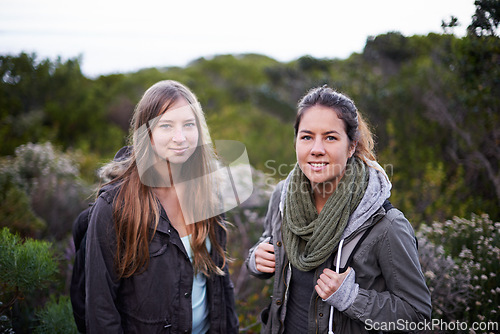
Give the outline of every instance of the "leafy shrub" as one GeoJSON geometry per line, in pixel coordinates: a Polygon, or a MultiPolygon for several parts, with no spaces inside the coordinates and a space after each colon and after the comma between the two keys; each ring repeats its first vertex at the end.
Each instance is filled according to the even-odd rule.
{"type": "Polygon", "coordinates": [[[54,296],[51,296],[51,300],[46,304],[45,308],[36,312],[36,315],[39,320],[39,324],[34,331],[35,334],[67,334],[78,333],[73,317],[71,302],[68,296],[61,296],[58,301],[54,296]]]}
{"type": "Polygon", "coordinates": [[[56,271],[56,265],[50,243],[43,241],[28,239],[23,242],[19,236],[11,233],[7,228],[3,228],[0,232],[0,281],[4,286],[4,291],[16,291],[19,295],[28,293],[45,286],[51,279],[56,271]]]}
{"type": "Polygon", "coordinates": [[[453,260],[451,256],[445,254],[443,247],[441,245],[437,246],[431,242],[421,234],[419,237],[419,251],[420,261],[425,278],[431,294],[433,309],[432,319],[442,319],[445,321],[450,321],[457,320],[457,315],[464,312],[471,297],[471,292],[470,285],[471,277],[470,268],[462,268],[453,260]]]}
{"type": "Polygon", "coordinates": [[[8,166],[0,168],[0,227],[9,227],[18,232],[24,236],[34,237],[40,234],[42,230],[46,228],[46,224],[33,210],[31,206],[30,199],[25,190],[20,187],[15,172],[8,166]]]}
{"type": "Polygon", "coordinates": [[[15,157],[4,161],[0,173],[0,185],[2,189],[9,191],[12,198],[6,198],[9,203],[1,206],[0,216],[6,215],[14,222],[13,226],[20,232],[27,231],[39,231],[42,223],[40,218],[44,220],[47,225],[46,234],[52,238],[59,240],[63,239],[71,230],[73,220],[85,205],[85,200],[92,191],[80,181],[78,165],[74,162],[71,156],[57,151],[50,142],[42,144],[36,144],[30,143],[17,147],[15,157]],[[14,198],[19,200],[18,205],[14,204],[14,198]],[[16,208],[11,215],[12,208],[16,208]],[[23,217],[11,216],[15,214],[23,217]],[[22,195],[23,190],[26,196],[22,195]]]}
{"type": "MultiPolygon", "coordinates": [[[[12,328],[12,323],[10,319],[5,315],[0,315],[0,333],[3,334],[13,334],[15,333],[12,328]]],[[[3,304],[0,301],[0,306],[1,308],[3,304]]]]}
{"type": "Polygon", "coordinates": [[[437,254],[433,264],[431,259],[425,260],[429,247],[424,245],[422,260],[422,266],[433,294],[434,309],[437,317],[470,322],[494,321],[500,318],[500,265],[499,261],[500,255],[500,223],[492,221],[487,214],[479,216],[473,214],[470,220],[456,217],[443,223],[437,221],[430,226],[423,225],[419,232],[420,238],[426,238],[440,247],[435,247],[437,254]]]}
{"type": "Polygon", "coordinates": [[[11,313],[13,306],[19,301],[28,297],[38,290],[45,288],[50,282],[54,280],[54,276],[57,271],[57,265],[54,259],[55,256],[51,248],[51,244],[47,242],[29,239],[23,240],[17,235],[11,233],[8,228],[3,228],[0,232],[0,286],[3,288],[0,297],[4,302],[0,305],[0,326],[4,326],[9,321],[8,317],[11,313]]]}

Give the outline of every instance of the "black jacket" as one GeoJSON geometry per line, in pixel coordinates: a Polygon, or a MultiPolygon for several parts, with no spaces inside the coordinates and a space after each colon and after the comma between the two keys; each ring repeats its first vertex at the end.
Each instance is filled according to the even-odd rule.
{"type": "MultiPolygon", "coordinates": [[[[114,259],[116,240],[112,215],[113,203],[118,187],[111,186],[101,193],[93,208],[87,233],[86,262],[86,307],[87,329],[89,333],[190,333],[192,325],[192,309],[191,294],[193,279],[193,268],[178,233],[171,225],[163,208],[157,230],[149,246],[150,258],[147,270],[128,278],[118,280],[114,268],[114,259]]],[[[233,287],[226,264],[224,268],[225,276],[212,275],[207,281],[207,292],[210,323],[210,333],[238,333],[238,321],[235,310],[233,287]]],[[[220,228],[216,232],[218,240],[225,249],[226,243],[226,235],[224,229],[220,228]]],[[[218,266],[222,266],[222,259],[216,252],[212,252],[212,257],[218,266]]]]}

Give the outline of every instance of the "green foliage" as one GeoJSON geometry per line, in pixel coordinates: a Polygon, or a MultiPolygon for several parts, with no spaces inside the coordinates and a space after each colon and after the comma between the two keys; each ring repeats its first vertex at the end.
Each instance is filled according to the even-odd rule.
{"type": "MultiPolygon", "coordinates": [[[[19,298],[23,299],[23,307],[12,309],[12,317],[13,325],[16,331],[27,331],[32,324],[34,308],[42,306],[44,299],[50,293],[67,293],[67,283],[71,273],[70,263],[73,258],[74,249],[68,242],[74,220],[80,211],[87,206],[86,202],[92,190],[78,178],[79,172],[79,167],[75,160],[77,156],[71,153],[62,153],[50,143],[38,144],[28,143],[17,148],[15,157],[4,159],[0,162],[0,215],[0,225],[4,225],[26,237],[46,238],[54,241],[51,247],[51,257],[55,260],[54,253],[65,255],[57,258],[57,270],[51,279],[51,284],[43,292],[38,288],[32,293],[26,295],[18,288],[11,289],[2,298],[10,298],[5,304],[6,309],[19,298]]],[[[43,264],[46,260],[39,257],[44,254],[43,249],[38,251],[39,258],[31,256],[33,264],[37,263],[43,264]]],[[[29,283],[31,278],[22,278],[29,283]]],[[[21,245],[32,245],[27,241],[21,245]]],[[[13,279],[17,276],[6,274],[13,279]]],[[[33,275],[37,271],[32,270],[33,275]]]]}
{"type": "Polygon", "coordinates": [[[62,240],[71,230],[73,220],[86,205],[85,200],[91,193],[91,189],[79,180],[79,168],[71,155],[62,153],[53,147],[50,142],[42,144],[35,144],[29,143],[18,147],[14,158],[4,160],[0,165],[0,187],[3,191],[0,196],[3,200],[0,206],[0,216],[5,218],[0,225],[10,227],[25,236],[41,236],[42,231],[52,238],[62,240]]]}
{"type": "MultiPolygon", "coordinates": [[[[0,333],[5,334],[13,334],[15,333],[13,329],[12,328],[12,322],[8,317],[4,315],[0,315],[0,333]]],[[[1,308],[2,304],[0,301],[0,306],[1,308]]]]}
{"type": "Polygon", "coordinates": [[[8,228],[3,228],[0,232],[0,283],[3,292],[1,296],[3,300],[8,299],[0,309],[0,314],[13,305],[17,300],[34,291],[46,287],[53,278],[58,268],[49,242],[28,239],[23,242],[20,237],[10,232],[8,228]]]}
{"type": "Polygon", "coordinates": [[[41,232],[46,226],[45,222],[33,212],[29,197],[24,189],[16,181],[17,176],[13,170],[3,166],[0,170],[0,227],[9,227],[25,236],[31,236],[40,235],[41,232]]]}
{"type": "Polygon", "coordinates": [[[431,294],[432,306],[432,319],[441,319],[445,321],[450,322],[460,319],[463,320],[461,317],[464,313],[470,301],[472,290],[470,283],[471,277],[470,268],[459,266],[451,256],[446,254],[442,246],[435,244],[427,239],[424,233],[420,232],[416,234],[418,235],[420,263],[429,289],[431,294]]]}
{"type": "Polygon", "coordinates": [[[156,81],[167,79],[180,80],[195,91],[204,107],[213,139],[240,140],[247,146],[252,165],[268,173],[268,164],[291,165],[294,161],[292,122],[295,116],[296,103],[311,87],[327,83],[352,97],[372,125],[378,140],[379,157],[382,162],[393,166],[394,199],[416,224],[425,221],[450,218],[454,214],[487,212],[494,217],[500,216],[500,179],[497,160],[499,156],[496,130],[499,124],[500,90],[498,67],[499,39],[494,36],[469,36],[459,39],[449,34],[406,37],[396,31],[369,38],[361,55],[355,54],[345,60],[321,59],[305,56],[288,63],[281,63],[267,57],[252,54],[216,56],[210,59],[200,58],[184,68],[177,67],[145,69],[136,73],[108,75],[90,81],[81,74],[78,59],[50,61],[38,61],[35,55],[6,56],[0,59],[3,76],[0,94],[8,94],[0,108],[5,126],[0,134],[9,144],[1,147],[9,152],[29,138],[48,139],[63,149],[71,147],[83,157],[85,178],[90,181],[97,181],[89,164],[109,160],[124,143],[129,120],[135,105],[145,90],[156,81]],[[429,179],[434,178],[429,196],[425,196],[429,179]],[[428,168],[438,168],[435,173],[428,168]]]}
{"type": "MultiPolygon", "coordinates": [[[[470,323],[498,319],[500,300],[500,264],[498,260],[500,256],[500,232],[500,223],[492,221],[488,215],[472,215],[471,220],[456,217],[443,223],[435,222],[431,226],[423,225],[419,231],[419,235],[442,247],[441,255],[453,260],[457,265],[445,266],[435,266],[431,269],[428,264],[422,267],[427,277],[435,280],[428,285],[434,287],[440,284],[450,284],[458,282],[449,294],[443,294],[444,288],[435,289],[436,293],[441,294],[441,298],[433,298],[434,307],[438,317],[445,315],[451,320],[466,320],[470,323]],[[450,307],[455,307],[454,312],[449,312],[450,307]]],[[[440,257],[436,257],[435,263],[440,257]]]]}
{"type": "Polygon", "coordinates": [[[495,36],[500,22],[500,3],[496,0],[476,0],[474,3],[476,7],[476,11],[472,18],[472,22],[468,29],[469,34],[477,36],[495,36]]]}
{"type": "Polygon", "coordinates": [[[123,143],[124,132],[117,126],[107,121],[107,107],[109,99],[104,90],[82,75],[78,59],[72,59],[62,62],[60,58],[53,62],[47,59],[38,62],[35,54],[22,53],[18,56],[0,56],[0,126],[0,134],[3,139],[3,144],[0,148],[0,154],[4,155],[13,154],[15,148],[28,142],[51,141],[61,145],[65,148],[74,147],[86,148],[96,150],[102,153],[109,153],[123,143]],[[89,136],[90,132],[94,132],[93,136],[89,136]]]}
{"type": "Polygon", "coordinates": [[[46,304],[44,308],[36,312],[36,315],[39,320],[39,324],[34,331],[35,334],[67,334],[78,333],[75,322],[74,323],[72,308],[70,300],[68,296],[61,296],[58,300],[52,295],[50,301],[46,304]]]}
{"type": "Polygon", "coordinates": [[[497,63],[500,52],[500,39],[493,37],[479,39],[470,37],[458,39],[451,35],[436,35],[404,37],[399,35],[390,34],[374,38],[371,46],[368,42],[363,55],[371,65],[367,70],[373,74],[365,77],[359,84],[365,93],[354,98],[374,125],[378,140],[379,158],[385,164],[391,165],[393,173],[393,200],[417,225],[421,222],[446,219],[458,214],[477,213],[488,213],[494,217],[499,217],[500,183],[498,136],[500,83],[497,63]],[[403,54],[412,54],[403,61],[403,54]]]}
{"type": "Polygon", "coordinates": [[[374,61],[384,60],[385,59],[400,63],[410,58],[414,55],[408,46],[409,40],[400,33],[398,32],[392,32],[374,37],[368,37],[363,54],[365,58],[374,61]]]}

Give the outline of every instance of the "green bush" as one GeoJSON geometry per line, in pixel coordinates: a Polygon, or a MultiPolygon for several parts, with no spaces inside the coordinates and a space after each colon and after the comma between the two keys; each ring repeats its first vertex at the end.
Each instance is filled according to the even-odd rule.
{"type": "Polygon", "coordinates": [[[0,285],[2,289],[0,296],[2,302],[0,305],[0,315],[2,318],[0,325],[3,326],[9,321],[9,317],[13,320],[18,320],[19,314],[13,314],[13,307],[17,304],[17,311],[30,306],[25,303],[21,305],[20,301],[26,300],[38,290],[41,290],[46,287],[54,280],[57,269],[57,265],[53,251],[49,242],[27,239],[23,241],[19,236],[10,232],[8,228],[3,228],[0,232],[0,285]]]}
{"type": "MultiPolygon", "coordinates": [[[[4,315],[0,315],[0,333],[3,334],[13,334],[15,333],[12,328],[12,323],[10,319],[6,316],[4,315]]],[[[0,306],[1,308],[2,304],[0,301],[0,306]]]]}
{"type": "Polygon", "coordinates": [[[32,209],[29,197],[25,190],[19,184],[17,175],[8,164],[0,168],[0,228],[5,227],[9,227],[24,236],[34,237],[40,235],[42,231],[46,228],[46,224],[32,209]]]}
{"type": "Polygon", "coordinates": [[[471,273],[470,268],[459,266],[451,256],[445,254],[443,247],[441,245],[437,246],[420,233],[418,238],[419,246],[419,253],[420,261],[427,285],[431,293],[432,305],[432,319],[441,319],[444,321],[451,322],[462,318],[456,318],[465,311],[472,296],[471,281],[471,273]]]}
{"type": "Polygon", "coordinates": [[[78,333],[73,316],[71,303],[68,296],[61,296],[58,301],[54,296],[51,296],[51,300],[46,304],[45,308],[36,312],[36,315],[39,320],[39,324],[34,331],[35,334],[67,334],[78,333]]]}
{"type": "Polygon", "coordinates": [[[63,240],[71,231],[73,221],[86,206],[86,201],[92,191],[79,177],[79,168],[72,155],[60,152],[49,142],[41,144],[29,143],[18,147],[14,158],[6,159],[1,163],[0,174],[0,186],[5,202],[0,205],[0,217],[7,217],[5,225],[0,224],[0,226],[11,226],[18,232],[26,236],[46,237],[57,240],[63,240]],[[40,236],[41,231],[46,233],[40,236]],[[46,224],[46,228],[42,225],[46,224]]]}
{"type": "Polygon", "coordinates": [[[12,291],[19,295],[29,293],[45,286],[50,282],[57,270],[57,265],[54,259],[55,256],[51,250],[51,243],[37,240],[28,239],[23,242],[19,236],[11,233],[7,228],[3,228],[0,232],[0,281],[4,287],[4,291],[12,291]]]}

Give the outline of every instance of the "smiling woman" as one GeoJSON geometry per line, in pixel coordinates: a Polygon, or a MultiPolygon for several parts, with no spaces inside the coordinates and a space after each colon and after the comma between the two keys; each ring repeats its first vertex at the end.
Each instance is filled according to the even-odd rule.
{"type": "Polygon", "coordinates": [[[391,185],[387,175],[375,160],[372,135],[352,100],[328,87],[324,86],[311,89],[299,102],[295,126],[297,163],[286,179],[278,184],[270,199],[264,232],[258,243],[250,250],[246,263],[250,273],[259,278],[268,278],[275,275],[272,302],[262,317],[263,333],[331,333],[335,327],[335,333],[367,333],[370,322],[389,322],[404,321],[418,324],[429,319],[431,312],[430,294],[420,267],[413,229],[400,210],[390,208],[389,198],[391,185]],[[343,245],[348,250],[358,249],[343,261],[341,254],[343,245]]]}

